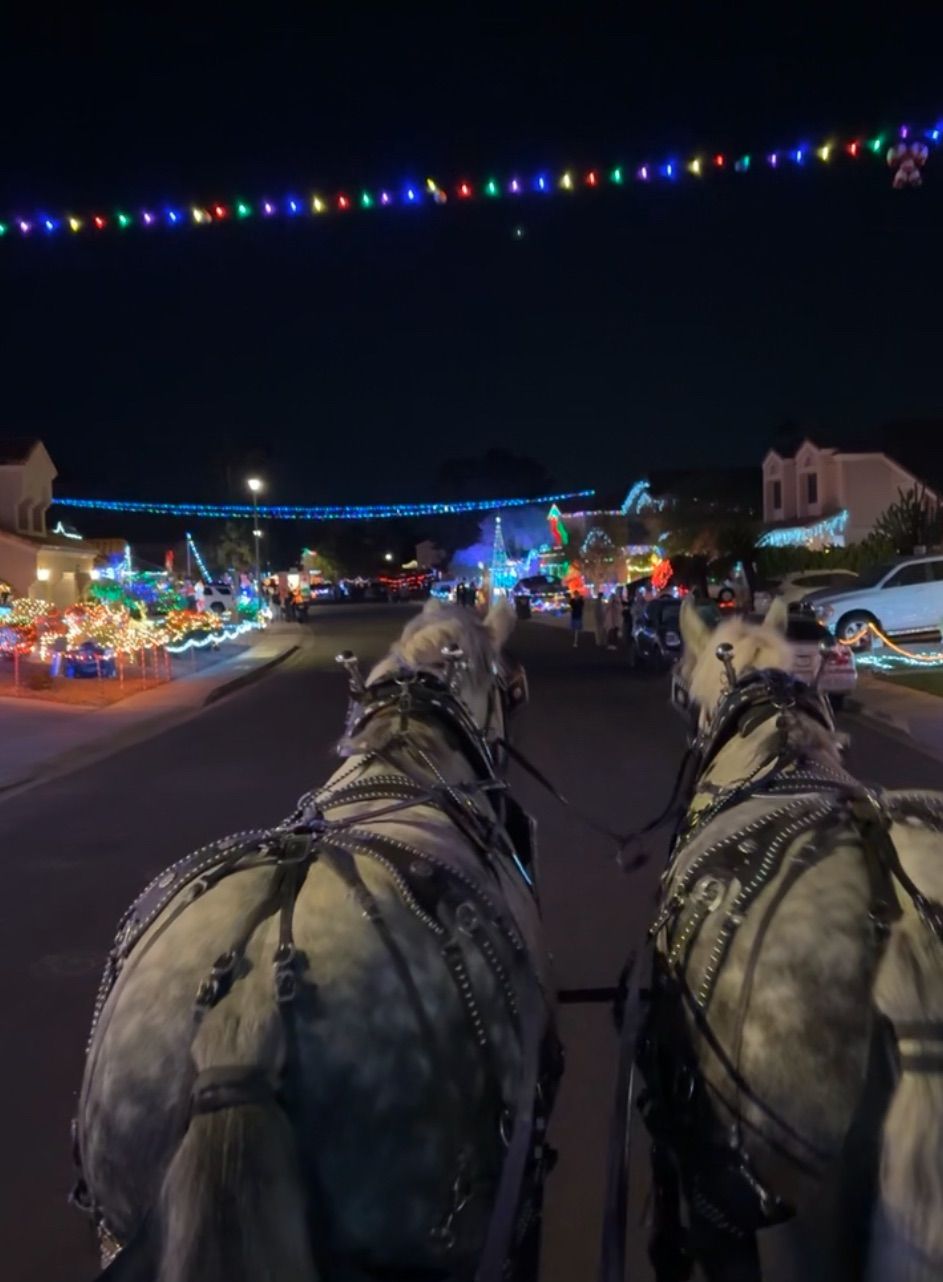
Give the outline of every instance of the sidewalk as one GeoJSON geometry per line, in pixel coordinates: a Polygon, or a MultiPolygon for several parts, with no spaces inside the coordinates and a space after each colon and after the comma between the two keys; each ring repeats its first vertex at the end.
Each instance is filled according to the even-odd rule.
{"type": "Polygon", "coordinates": [[[848,711],[885,729],[892,728],[907,736],[933,756],[943,761],[943,699],[934,695],[893,684],[859,668],[857,689],[853,698],[848,698],[848,711]]]}
{"type": "Polygon", "coordinates": [[[7,698],[0,702],[0,794],[48,776],[96,760],[184,718],[254,680],[298,650],[304,635],[297,626],[275,623],[234,654],[211,665],[180,674],[174,680],[103,707],[63,706],[47,701],[7,698]]]}

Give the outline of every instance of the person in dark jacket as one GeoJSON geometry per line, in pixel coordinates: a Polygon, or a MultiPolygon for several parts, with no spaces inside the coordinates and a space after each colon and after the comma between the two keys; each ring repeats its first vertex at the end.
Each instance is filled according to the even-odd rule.
{"type": "Polygon", "coordinates": [[[582,629],[585,600],[579,593],[573,592],[569,600],[570,624],[573,635],[573,647],[577,648],[579,644],[579,637],[582,629]]]}

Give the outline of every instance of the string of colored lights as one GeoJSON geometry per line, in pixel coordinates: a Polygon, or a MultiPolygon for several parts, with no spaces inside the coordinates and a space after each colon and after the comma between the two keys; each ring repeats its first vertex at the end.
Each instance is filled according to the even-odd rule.
{"type": "Polygon", "coordinates": [[[899,142],[914,139],[929,145],[939,144],[943,131],[943,121],[922,130],[906,125],[865,136],[843,137],[828,135],[816,143],[798,142],[789,147],[770,147],[754,153],[732,153],[707,150],[682,157],[674,156],[632,164],[619,163],[603,168],[578,168],[499,177],[494,175],[475,181],[461,178],[446,184],[428,176],[424,182],[413,180],[394,186],[329,193],[308,192],[248,199],[241,197],[175,204],[155,203],[134,210],[130,204],[106,211],[13,213],[0,221],[0,237],[38,238],[64,231],[72,233],[141,230],[145,232],[194,226],[218,225],[258,218],[264,221],[311,218],[395,207],[443,206],[453,199],[459,203],[596,191],[627,186],[731,174],[744,175],[759,169],[777,171],[865,158],[886,162],[899,142]]]}
{"type": "Polygon", "coordinates": [[[236,519],[257,516],[269,519],[302,520],[363,520],[405,517],[453,515],[548,504],[568,499],[592,496],[595,490],[586,490],[541,496],[450,502],[425,502],[367,505],[271,505],[184,503],[153,501],[128,501],[54,497],[52,501],[54,505],[88,510],[133,513],[166,516],[191,516],[216,519],[236,519]]]}
{"type": "Polygon", "coordinates": [[[190,637],[179,645],[169,644],[165,647],[169,653],[175,655],[181,655],[192,649],[201,649],[211,645],[217,645],[226,640],[232,640],[260,626],[254,621],[244,621],[234,625],[225,625],[221,630],[199,638],[195,637],[190,637]]]}
{"type": "Polygon", "coordinates": [[[928,665],[943,665],[943,652],[920,652],[908,651],[892,640],[874,622],[869,622],[851,637],[839,638],[839,643],[849,647],[855,647],[870,633],[877,637],[884,647],[892,651],[895,657],[875,655],[860,655],[857,661],[864,665],[890,670],[897,665],[917,667],[928,665]]]}
{"type": "Polygon", "coordinates": [[[187,532],[186,537],[187,545],[195,561],[201,576],[204,582],[210,582],[212,577],[209,572],[204,562],[193,538],[191,533],[187,532]]]}

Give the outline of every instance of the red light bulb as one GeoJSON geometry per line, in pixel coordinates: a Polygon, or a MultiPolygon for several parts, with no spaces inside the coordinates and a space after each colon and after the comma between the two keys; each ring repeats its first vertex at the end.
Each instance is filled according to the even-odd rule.
{"type": "Polygon", "coordinates": [[[591,171],[588,175],[586,180],[588,185],[593,186],[597,185],[597,176],[595,171],[591,171]]]}
{"type": "Polygon", "coordinates": [[[93,220],[96,228],[101,229],[105,228],[106,222],[105,218],[99,215],[96,215],[93,220]]]}
{"type": "Polygon", "coordinates": [[[719,168],[723,167],[725,163],[725,157],[721,154],[717,154],[714,158],[714,162],[715,166],[719,168]]]}
{"type": "Polygon", "coordinates": [[[461,183],[459,190],[459,194],[464,198],[468,198],[471,194],[471,190],[470,186],[466,183],[461,183]]]}
{"type": "Polygon", "coordinates": [[[217,218],[223,219],[226,214],[226,210],[224,206],[220,205],[216,205],[214,208],[214,212],[217,218]]]}
{"type": "Polygon", "coordinates": [[[347,209],[349,206],[349,200],[345,196],[341,195],[338,199],[338,207],[343,210],[347,209]]]}

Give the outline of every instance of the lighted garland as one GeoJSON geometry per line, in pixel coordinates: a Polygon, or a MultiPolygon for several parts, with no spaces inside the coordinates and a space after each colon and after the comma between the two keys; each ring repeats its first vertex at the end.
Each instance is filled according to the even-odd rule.
{"type": "Polygon", "coordinates": [[[69,234],[139,231],[152,233],[189,227],[205,227],[258,218],[263,221],[311,220],[388,209],[525,199],[622,189],[629,186],[703,179],[709,176],[746,175],[758,169],[777,171],[865,158],[892,167],[895,187],[919,186],[929,147],[939,144],[943,123],[918,131],[906,125],[865,136],[848,137],[826,136],[814,144],[800,142],[786,148],[774,146],[753,153],[706,150],[692,154],[620,163],[601,168],[585,167],[469,178],[410,180],[390,186],[257,197],[234,196],[208,201],[178,203],[155,202],[141,209],[128,204],[108,210],[13,213],[0,222],[0,237],[40,238],[64,231],[69,234]]]}
{"type": "Polygon", "coordinates": [[[861,643],[869,633],[877,637],[883,645],[893,652],[892,656],[865,654],[858,657],[858,664],[889,672],[901,667],[922,667],[943,665],[943,652],[920,653],[907,650],[896,643],[872,622],[868,622],[853,636],[846,638],[839,638],[839,643],[848,647],[853,647],[861,643]]]}
{"type": "Polygon", "coordinates": [[[596,491],[589,489],[579,491],[534,497],[505,498],[448,502],[424,502],[365,505],[276,505],[183,503],[155,501],[111,500],[56,497],[51,501],[58,506],[100,511],[138,513],[165,516],[193,516],[215,519],[234,519],[254,517],[291,520],[353,520],[388,519],[423,516],[445,516],[546,504],[574,498],[592,496],[596,491]]]}

